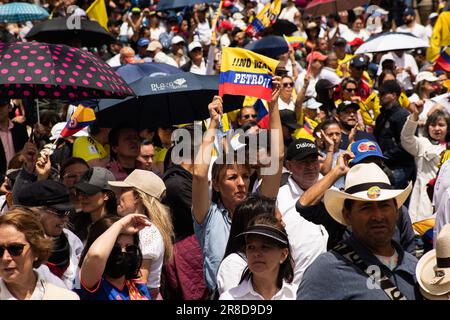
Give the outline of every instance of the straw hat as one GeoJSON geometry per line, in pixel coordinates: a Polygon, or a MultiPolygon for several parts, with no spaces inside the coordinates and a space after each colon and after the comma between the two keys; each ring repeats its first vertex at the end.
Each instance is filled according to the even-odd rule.
{"type": "Polygon", "coordinates": [[[393,189],[387,176],[379,166],[374,163],[362,163],[354,166],[348,171],[345,181],[345,191],[340,191],[331,189],[326,191],[324,197],[324,204],[329,214],[338,222],[344,225],[347,225],[343,216],[342,212],[344,201],[347,199],[361,201],[383,201],[395,198],[399,209],[404,202],[413,188],[411,182],[404,190],[393,189]]]}
{"type": "Polygon", "coordinates": [[[425,298],[433,300],[450,300],[450,224],[446,224],[441,230],[436,241],[436,248],[426,253],[419,261],[416,267],[416,276],[422,293],[425,298]]]}

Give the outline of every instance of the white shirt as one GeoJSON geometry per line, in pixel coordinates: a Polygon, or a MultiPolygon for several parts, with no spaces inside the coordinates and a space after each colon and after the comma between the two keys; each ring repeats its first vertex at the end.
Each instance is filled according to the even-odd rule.
{"type": "Polygon", "coordinates": [[[450,161],[447,161],[441,166],[439,174],[434,187],[433,203],[435,208],[435,216],[434,235],[433,240],[435,244],[437,236],[441,230],[444,225],[450,223],[450,161]]]}
{"type": "MultiPolygon", "coordinates": [[[[293,283],[299,285],[301,281],[304,272],[307,268],[320,254],[327,251],[328,234],[325,228],[321,225],[317,225],[310,222],[303,218],[297,211],[295,206],[300,197],[304,192],[293,179],[291,175],[288,179],[288,183],[280,188],[277,198],[277,206],[282,215],[291,248],[291,253],[292,257],[295,262],[293,283]]],[[[319,176],[319,179],[323,177],[319,176]]]]}
{"type": "MultiPolygon", "coordinates": [[[[265,300],[262,296],[253,289],[252,284],[250,280],[244,280],[239,286],[231,289],[227,291],[220,295],[219,300],[265,300]]],[[[284,281],[282,287],[270,300],[295,300],[296,298],[297,285],[289,284],[284,281]]]]}
{"type": "MultiPolygon", "coordinates": [[[[396,67],[404,68],[411,67],[411,73],[416,77],[418,73],[418,67],[416,62],[413,56],[409,54],[405,53],[400,57],[392,52],[383,55],[380,61],[378,70],[376,75],[380,75],[382,71],[382,62],[388,58],[394,60],[396,67]]],[[[403,86],[405,90],[413,90],[413,85],[409,73],[405,71],[401,71],[403,72],[398,73],[396,77],[397,81],[403,86]]]]}
{"type": "MultiPolygon", "coordinates": [[[[332,71],[322,68],[317,77],[315,77],[311,74],[309,83],[305,96],[312,97],[316,97],[317,93],[316,94],[315,86],[318,80],[322,79],[326,79],[330,81],[334,84],[339,84],[342,80],[332,71]]],[[[300,92],[304,85],[304,81],[307,71],[308,70],[303,70],[299,75],[296,81],[295,82],[295,86],[296,92],[300,92]]]]}
{"type": "Polygon", "coordinates": [[[422,25],[416,22],[412,28],[409,28],[406,24],[398,27],[396,28],[396,32],[409,33],[410,33],[416,36],[417,37],[422,39],[427,42],[429,40],[426,33],[426,28],[422,25]]]}
{"type": "Polygon", "coordinates": [[[247,266],[247,261],[237,253],[232,253],[227,256],[221,263],[218,270],[217,277],[217,288],[220,295],[226,291],[238,286],[244,270],[247,266]]]}
{"type": "Polygon", "coordinates": [[[199,22],[197,27],[194,32],[194,36],[193,40],[195,41],[199,41],[201,43],[205,45],[209,45],[211,42],[212,35],[212,31],[208,21],[207,19],[205,22],[199,22]]]}
{"type": "Polygon", "coordinates": [[[356,38],[360,38],[365,41],[370,37],[370,33],[365,29],[364,28],[357,32],[353,31],[355,30],[349,29],[345,32],[341,32],[342,37],[348,41],[346,42],[350,42],[352,41],[356,38]]]}
{"type": "Polygon", "coordinates": [[[202,57],[202,61],[200,65],[200,66],[195,65],[197,64],[192,63],[192,65],[189,71],[192,73],[202,75],[206,75],[206,71],[207,72],[205,60],[202,57]]]}
{"type": "Polygon", "coordinates": [[[148,287],[153,288],[160,288],[161,273],[164,257],[164,253],[165,251],[163,239],[160,232],[155,225],[152,224],[150,227],[146,227],[139,232],[140,247],[144,260],[151,260],[151,262],[147,284],[148,287]]]}
{"type": "Polygon", "coordinates": [[[291,22],[293,22],[296,14],[300,12],[299,11],[295,6],[290,7],[286,7],[283,9],[278,17],[278,19],[282,19],[287,20],[291,22]]]}
{"type": "Polygon", "coordinates": [[[61,279],[66,284],[67,289],[71,290],[75,282],[76,277],[78,276],[78,271],[77,273],[78,268],[79,260],[84,247],[83,242],[71,231],[65,228],[64,227],[63,231],[67,238],[69,243],[70,249],[70,261],[69,266],[64,273],[61,279]]]}
{"type": "MultiPolygon", "coordinates": [[[[38,272],[36,272],[37,278],[37,282],[34,290],[32,295],[29,300],[43,300],[44,295],[45,291],[45,286],[44,288],[45,281],[43,280],[38,272]]],[[[2,278],[0,278],[0,300],[17,300],[17,298],[16,298],[11,294],[2,278]]]]}
{"type": "MultiPolygon", "coordinates": [[[[343,34],[347,33],[349,29],[347,25],[340,23],[339,24],[339,33],[338,37],[342,37],[343,34]]],[[[329,29],[328,38],[331,39],[332,39],[337,30],[336,26],[329,29]]]]}
{"type": "Polygon", "coordinates": [[[281,98],[280,96],[278,99],[278,106],[279,110],[289,109],[288,110],[294,111],[295,107],[295,103],[292,100],[288,103],[284,102],[281,98]]]}

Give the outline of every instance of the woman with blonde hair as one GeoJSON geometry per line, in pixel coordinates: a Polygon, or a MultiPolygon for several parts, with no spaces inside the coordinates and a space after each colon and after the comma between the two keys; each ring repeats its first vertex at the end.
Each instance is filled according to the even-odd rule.
{"type": "Polygon", "coordinates": [[[33,270],[48,260],[52,251],[53,243],[51,239],[46,237],[43,227],[39,220],[38,215],[29,209],[17,207],[8,212],[4,215],[0,217],[0,300],[79,300],[78,295],[67,289],[54,285],[47,280],[38,272],[33,270]]]}
{"type": "Polygon", "coordinates": [[[141,279],[146,282],[152,298],[156,299],[159,293],[162,265],[172,260],[174,232],[169,209],[164,205],[161,202],[166,190],[164,183],[158,176],[151,171],[136,169],[123,181],[110,181],[109,183],[112,187],[121,188],[121,193],[117,210],[118,216],[125,216],[132,213],[138,213],[147,216],[151,222],[151,226],[146,227],[139,232],[140,245],[143,256],[143,261],[141,269],[141,279]]]}

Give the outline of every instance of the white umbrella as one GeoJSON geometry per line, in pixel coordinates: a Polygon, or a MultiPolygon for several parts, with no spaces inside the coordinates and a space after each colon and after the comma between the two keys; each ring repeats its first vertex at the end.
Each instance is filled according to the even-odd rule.
{"type": "Polygon", "coordinates": [[[400,50],[404,50],[429,47],[429,43],[409,33],[393,32],[389,32],[385,33],[371,37],[356,50],[355,54],[361,54],[368,53],[389,51],[400,50]]]}

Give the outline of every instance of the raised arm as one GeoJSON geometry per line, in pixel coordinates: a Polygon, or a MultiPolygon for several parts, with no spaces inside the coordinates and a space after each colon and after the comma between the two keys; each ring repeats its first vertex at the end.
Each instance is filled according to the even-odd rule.
{"type": "Polygon", "coordinates": [[[414,156],[417,156],[419,149],[419,143],[418,139],[415,135],[416,130],[418,125],[419,116],[422,111],[424,106],[423,101],[418,101],[410,104],[410,109],[412,113],[407,119],[401,131],[400,139],[402,147],[409,153],[414,156]]]}
{"type": "Polygon", "coordinates": [[[208,172],[210,164],[213,147],[217,129],[219,125],[220,118],[222,115],[222,98],[216,95],[208,106],[211,122],[210,120],[210,125],[203,138],[198,154],[197,154],[193,168],[192,197],[192,212],[194,218],[198,224],[203,224],[210,206],[208,179],[208,172]]]}
{"type": "Polygon", "coordinates": [[[282,170],[284,155],[284,147],[281,123],[278,106],[278,99],[281,89],[281,77],[275,75],[272,79],[273,90],[272,91],[272,100],[269,104],[269,111],[270,147],[270,157],[271,161],[270,168],[262,168],[261,171],[262,182],[259,190],[262,195],[272,198],[276,197],[278,193],[282,170]],[[273,163],[274,160],[277,163],[273,163]]]}
{"type": "Polygon", "coordinates": [[[129,234],[134,234],[141,230],[146,226],[151,226],[150,220],[141,214],[129,214],[116,222],[100,236],[95,240],[89,249],[83,261],[80,272],[80,277],[83,284],[87,289],[92,289],[100,280],[104,272],[107,261],[119,235],[122,233],[129,234]]]}

